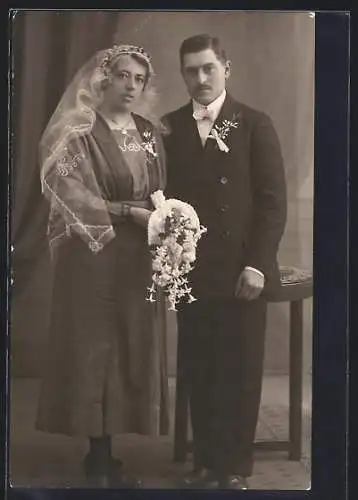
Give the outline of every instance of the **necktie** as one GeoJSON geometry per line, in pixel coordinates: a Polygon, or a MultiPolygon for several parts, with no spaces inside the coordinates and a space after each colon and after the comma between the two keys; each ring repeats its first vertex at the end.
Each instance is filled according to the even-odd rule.
{"type": "Polygon", "coordinates": [[[200,108],[196,110],[195,110],[193,114],[194,119],[197,121],[208,120],[212,122],[214,122],[214,112],[205,108],[200,108]]]}

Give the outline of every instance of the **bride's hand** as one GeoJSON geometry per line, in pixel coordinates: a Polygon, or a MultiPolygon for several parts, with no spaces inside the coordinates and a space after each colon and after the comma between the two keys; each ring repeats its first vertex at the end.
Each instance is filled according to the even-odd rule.
{"type": "Polygon", "coordinates": [[[147,201],[129,201],[127,202],[106,202],[107,210],[112,214],[120,216],[123,214],[123,206],[124,204],[131,207],[148,208],[149,206],[149,202],[147,201]]]}
{"type": "Polygon", "coordinates": [[[134,222],[146,228],[147,228],[149,219],[152,213],[150,210],[143,208],[132,206],[130,210],[131,217],[134,222]]]}

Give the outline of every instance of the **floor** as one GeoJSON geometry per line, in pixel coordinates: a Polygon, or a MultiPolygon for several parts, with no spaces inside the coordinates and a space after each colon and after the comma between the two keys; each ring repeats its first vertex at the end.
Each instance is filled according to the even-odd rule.
{"type": "MultiPolygon", "coordinates": [[[[58,436],[49,436],[34,430],[33,425],[39,384],[37,379],[18,378],[12,381],[10,443],[10,482],[13,487],[25,487],[48,488],[68,487],[75,488],[85,487],[81,466],[81,462],[87,451],[86,441],[58,436]]],[[[190,468],[190,461],[184,466],[173,462],[172,431],[170,436],[156,439],[129,435],[115,439],[114,450],[125,460],[129,470],[144,479],[146,488],[163,489],[177,488],[178,483],[186,470],[190,468]]],[[[303,455],[300,462],[289,461],[285,452],[261,452],[257,454],[253,476],[250,479],[250,489],[267,490],[305,490],[310,488],[310,442],[311,400],[310,379],[304,380],[303,417],[303,455]]],[[[266,375],[264,381],[264,385],[257,436],[257,440],[268,439],[286,439],[288,434],[288,376],[266,375]]],[[[175,380],[171,378],[171,402],[173,407],[175,388],[175,380]]]]}

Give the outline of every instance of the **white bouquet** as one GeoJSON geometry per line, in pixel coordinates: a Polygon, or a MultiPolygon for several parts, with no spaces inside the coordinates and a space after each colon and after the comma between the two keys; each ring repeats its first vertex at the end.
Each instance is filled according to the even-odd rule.
{"type": "Polygon", "coordinates": [[[152,302],[156,301],[156,286],[162,288],[168,298],[170,306],[169,310],[176,310],[176,305],[186,296],[189,303],[197,299],[192,295],[186,275],[193,269],[196,258],[196,249],[198,241],[206,230],[200,223],[197,213],[192,206],[176,199],[166,199],[161,190],[154,192],[151,197],[155,208],[149,219],[148,226],[148,241],[152,255],[152,285],[148,289],[148,300],[152,302]]]}

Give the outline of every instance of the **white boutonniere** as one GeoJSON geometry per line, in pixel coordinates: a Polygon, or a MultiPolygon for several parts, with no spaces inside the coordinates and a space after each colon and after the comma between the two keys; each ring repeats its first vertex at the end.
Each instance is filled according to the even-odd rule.
{"type": "Polygon", "coordinates": [[[218,146],[220,150],[226,153],[229,153],[229,148],[224,141],[227,137],[232,128],[238,128],[239,124],[239,119],[238,121],[240,115],[233,115],[233,118],[230,120],[223,120],[221,125],[216,124],[212,129],[208,137],[216,140],[218,146]]]}
{"type": "Polygon", "coordinates": [[[146,130],[143,134],[143,139],[142,146],[144,150],[148,153],[150,157],[155,158],[159,155],[157,153],[155,150],[156,139],[155,138],[150,130],[146,130]]]}

